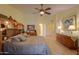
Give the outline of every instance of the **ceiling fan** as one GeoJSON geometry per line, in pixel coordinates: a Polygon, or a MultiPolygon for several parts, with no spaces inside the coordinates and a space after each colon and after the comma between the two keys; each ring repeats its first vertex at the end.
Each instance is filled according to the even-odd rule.
{"type": "Polygon", "coordinates": [[[41,8],[36,8],[34,9],[38,10],[39,14],[42,16],[45,14],[50,15],[51,13],[47,11],[52,9],[50,7],[46,8],[43,7],[43,4],[40,4],[41,8]]]}

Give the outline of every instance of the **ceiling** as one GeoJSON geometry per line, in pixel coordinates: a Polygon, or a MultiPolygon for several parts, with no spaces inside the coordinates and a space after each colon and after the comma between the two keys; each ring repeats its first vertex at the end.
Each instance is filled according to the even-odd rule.
{"type": "MultiPolygon", "coordinates": [[[[40,8],[40,5],[38,4],[12,4],[9,6],[11,6],[26,14],[33,14],[33,13],[38,11],[33,8],[40,8]]],[[[52,14],[56,14],[55,13],[63,11],[74,7],[78,5],[76,4],[44,4],[44,8],[51,7],[52,10],[50,11],[52,14]]]]}

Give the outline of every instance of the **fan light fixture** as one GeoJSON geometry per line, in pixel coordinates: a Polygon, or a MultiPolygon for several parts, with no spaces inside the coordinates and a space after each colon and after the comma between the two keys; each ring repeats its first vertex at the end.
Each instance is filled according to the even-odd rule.
{"type": "Polygon", "coordinates": [[[45,14],[42,10],[40,13],[41,15],[45,14]]]}
{"type": "Polygon", "coordinates": [[[41,4],[41,8],[36,8],[34,9],[38,10],[39,13],[42,17],[44,14],[50,15],[51,13],[47,11],[52,9],[50,7],[46,8],[43,7],[43,4],[41,4]]]}

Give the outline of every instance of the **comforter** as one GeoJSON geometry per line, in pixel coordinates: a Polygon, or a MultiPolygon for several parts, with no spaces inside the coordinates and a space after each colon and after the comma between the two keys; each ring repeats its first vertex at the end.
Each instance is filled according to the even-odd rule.
{"type": "Polygon", "coordinates": [[[34,37],[30,36],[32,37],[27,37],[26,40],[25,40],[21,42],[14,42],[10,41],[14,39],[12,39],[5,41],[4,46],[4,52],[8,52],[5,54],[10,55],[47,55],[51,54],[48,46],[45,41],[44,37],[38,36],[32,36],[34,37]]]}

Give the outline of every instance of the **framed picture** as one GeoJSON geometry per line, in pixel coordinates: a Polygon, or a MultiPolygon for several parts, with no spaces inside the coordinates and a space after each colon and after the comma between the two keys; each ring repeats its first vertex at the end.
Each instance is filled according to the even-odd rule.
{"type": "Polygon", "coordinates": [[[63,25],[63,29],[66,30],[76,30],[76,15],[75,15],[68,17],[64,19],[63,19],[62,23],[63,25]]]}
{"type": "Polygon", "coordinates": [[[27,25],[27,30],[35,30],[35,25],[27,25]]]}

